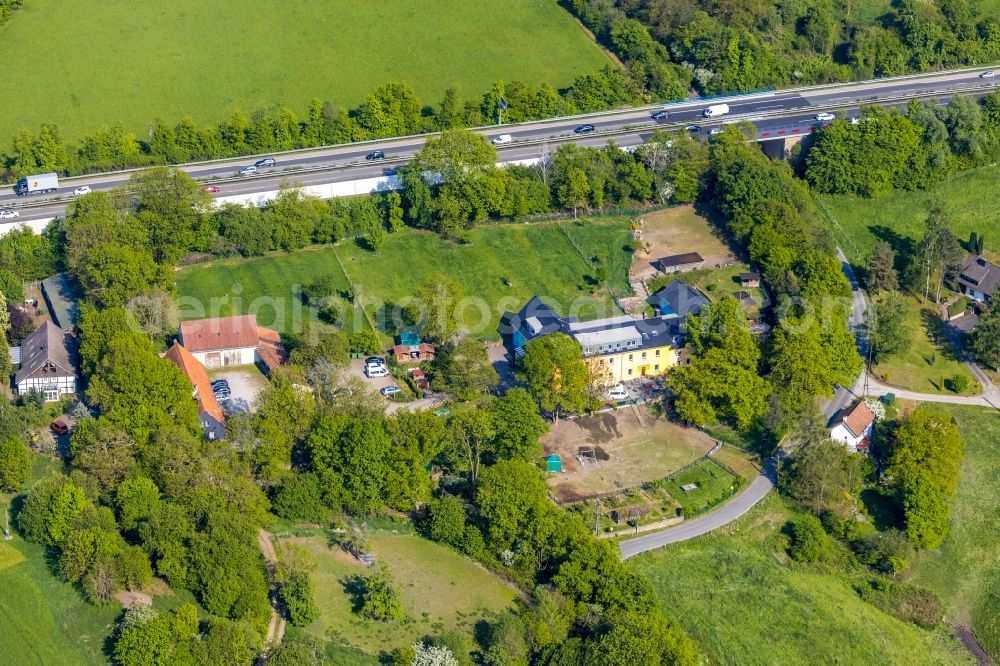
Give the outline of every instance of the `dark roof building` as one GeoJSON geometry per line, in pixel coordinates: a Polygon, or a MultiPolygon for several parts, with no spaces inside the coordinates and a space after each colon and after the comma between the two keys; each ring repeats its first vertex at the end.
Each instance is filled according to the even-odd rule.
{"type": "Polygon", "coordinates": [[[958,282],[962,293],[977,301],[988,302],[994,298],[1000,285],[1000,267],[977,255],[968,255],[958,277],[958,282]]]}
{"type": "Polygon", "coordinates": [[[33,391],[42,393],[47,401],[58,401],[63,395],[76,393],[75,367],[71,360],[64,331],[51,322],[46,321],[24,340],[21,347],[22,353],[21,366],[15,375],[14,382],[19,394],[25,394],[33,391]]]}
{"type": "Polygon", "coordinates": [[[744,272],[739,275],[741,286],[748,287],[759,287],[761,278],[758,272],[744,272]]]}
{"type": "Polygon", "coordinates": [[[654,262],[654,267],[665,273],[669,273],[698,268],[702,266],[704,262],[703,256],[696,252],[690,252],[681,254],[663,257],[654,262]]]}
{"type": "Polygon", "coordinates": [[[678,320],[678,324],[683,323],[689,314],[699,314],[702,308],[710,304],[710,300],[701,292],[680,280],[674,280],[670,284],[658,291],[649,298],[648,302],[655,307],[661,316],[673,317],[678,320]]]}
{"type": "Polygon", "coordinates": [[[43,296],[47,304],[52,321],[60,328],[69,329],[76,325],[79,314],[79,293],[67,273],[59,273],[42,280],[41,285],[43,296]]]}
{"type": "Polygon", "coordinates": [[[554,310],[546,304],[537,296],[533,296],[521,310],[515,313],[509,312],[505,313],[501,319],[499,331],[504,338],[510,340],[512,346],[515,350],[522,349],[527,343],[536,338],[558,331],[563,331],[564,325],[564,320],[558,316],[554,310]]]}

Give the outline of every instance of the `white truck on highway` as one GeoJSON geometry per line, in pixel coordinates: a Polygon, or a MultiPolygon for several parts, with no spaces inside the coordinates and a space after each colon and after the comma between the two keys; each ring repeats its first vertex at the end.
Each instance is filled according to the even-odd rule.
{"type": "Polygon", "coordinates": [[[58,177],[56,173],[47,173],[43,174],[29,176],[19,179],[14,186],[14,191],[17,196],[21,196],[35,194],[42,194],[56,191],[58,188],[58,177]]]}
{"type": "Polygon", "coordinates": [[[720,117],[729,113],[730,109],[728,104],[717,104],[707,107],[703,112],[703,116],[707,118],[720,117]]]}

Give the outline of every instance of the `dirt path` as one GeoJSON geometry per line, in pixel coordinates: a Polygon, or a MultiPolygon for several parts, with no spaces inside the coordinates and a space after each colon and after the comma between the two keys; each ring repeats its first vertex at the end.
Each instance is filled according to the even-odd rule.
{"type": "MultiPolygon", "coordinates": [[[[272,594],[271,598],[272,608],[272,616],[267,630],[266,643],[272,646],[281,643],[286,627],[286,621],[278,611],[278,600],[276,594],[272,594]]],[[[278,563],[278,558],[270,534],[261,527],[258,532],[258,542],[270,575],[272,574],[278,563]]]]}

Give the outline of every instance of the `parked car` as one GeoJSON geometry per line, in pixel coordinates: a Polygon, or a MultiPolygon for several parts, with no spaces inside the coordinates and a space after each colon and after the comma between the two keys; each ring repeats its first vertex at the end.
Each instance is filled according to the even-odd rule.
{"type": "Polygon", "coordinates": [[[386,366],[386,361],[383,357],[372,356],[365,359],[366,365],[379,365],[386,366]]]}
{"type": "Polygon", "coordinates": [[[609,399],[615,401],[628,399],[629,393],[622,384],[618,384],[611,389],[608,394],[609,399]]]}
{"type": "Polygon", "coordinates": [[[816,121],[826,122],[835,120],[836,118],[835,114],[827,112],[823,112],[815,115],[814,117],[816,121]]]}
{"type": "Polygon", "coordinates": [[[276,165],[276,160],[273,158],[265,158],[255,162],[254,166],[260,168],[267,167],[271,167],[276,165]]]}
{"type": "Polygon", "coordinates": [[[50,428],[53,433],[58,436],[66,435],[70,432],[70,428],[63,420],[57,419],[51,423],[50,428]]]}
{"type": "Polygon", "coordinates": [[[92,192],[91,187],[87,185],[83,185],[74,189],[74,195],[81,196],[92,192]]]}
{"type": "Polygon", "coordinates": [[[721,134],[723,130],[720,128],[716,127],[709,130],[709,136],[715,136],[721,134]]]}
{"type": "Polygon", "coordinates": [[[11,209],[4,209],[0,211],[0,219],[13,219],[19,217],[19,212],[11,209]]]}
{"type": "Polygon", "coordinates": [[[221,188],[217,186],[211,185],[205,185],[203,189],[207,192],[212,193],[217,193],[221,191],[221,188]]]}
{"type": "Polygon", "coordinates": [[[257,165],[250,165],[241,168],[238,172],[239,175],[253,175],[257,173],[257,165]]]}
{"type": "Polygon", "coordinates": [[[366,364],[364,372],[366,377],[370,379],[384,377],[389,375],[388,369],[383,365],[375,364],[367,365],[366,364]]]}
{"type": "Polygon", "coordinates": [[[669,118],[669,112],[665,110],[662,110],[652,114],[652,119],[657,121],[661,120],[665,120],[669,118]]]}
{"type": "Polygon", "coordinates": [[[595,132],[595,126],[591,124],[584,124],[578,126],[574,129],[574,133],[579,134],[587,134],[595,132]]]}
{"type": "Polygon", "coordinates": [[[228,381],[224,379],[219,380],[211,381],[211,387],[213,391],[217,390],[222,388],[229,389],[228,381]]]}
{"type": "Polygon", "coordinates": [[[995,78],[996,74],[996,72],[992,70],[988,70],[980,74],[980,78],[986,79],[990,79],[995,78]]]}
{"type": "Polygon", "coordinates": [[[371,161],[375,161],[384,159],[385,155],[384,151],[380,150],[376,150],[368,153],[365,157],[366,160],[371,161]]]}
{"type": "Polygon", "coordinates": [[[218,403],[219,402],[226,402],[230,400],[231,396],[231,392],[227,390],[223,391],[215,392],[214,395],[218,403]]]}
{"type": "Polygon", "coordinates": [[[387,397],[391,397],[401,392],[401,388],[394,385],[383,387],[380,391],[381,395],[387,397]]]}

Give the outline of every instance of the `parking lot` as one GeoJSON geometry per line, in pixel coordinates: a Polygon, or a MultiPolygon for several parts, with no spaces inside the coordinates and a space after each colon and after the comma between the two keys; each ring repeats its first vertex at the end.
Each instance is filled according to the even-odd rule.
{"type": "Polygon", "coordinates": [[[229,401],[219,401],[220,405],[227,414],[252,412],[256,407],[257,395],[267,386],[267,380],[256,366],[242,366],[237,368],[220,369],[208,372],[210,381],[227,380],[231,393],[229,401]]]}

